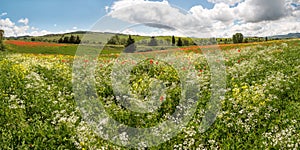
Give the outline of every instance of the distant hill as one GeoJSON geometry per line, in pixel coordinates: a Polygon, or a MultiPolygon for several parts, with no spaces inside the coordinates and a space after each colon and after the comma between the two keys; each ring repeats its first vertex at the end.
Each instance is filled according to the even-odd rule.
{"type": "MultiPolygon", "coordinates": [[[[119,33],[105,32],[82,31],[74,31],[76,32],[61,33],[55,34],[51,34],[40,36],[27,36],[11,37],[7,37],[7,39],[25,40],[30,41],[38,41],[58,43],[59,39],[66,37],[71,37],[71,35],[75,36],[80,38],[81,42],[82,43],[99,44],[103,44],[107,43],[113,45],[125,45],[126,42],[128,38],[128,35],[119,33]],[[118,44],[112,44],[115,42],[108,42],[114,35],[118,35],[118,44]]],[[[207,44],[212,44],[210,38],[196,38],[180,37],[184,44],[182,45],[186,46],[193,45],[196,43],[200,43],[200,45],[207,44]]],[[[269,40],[285,39],[296,38],[300,38],[300,33],[290,33],[285,35],[281,35],[267,36],[269,40]]],[[[131,36],[139,45],[143,45],[147,46],[151,38],[150,36],[131,35],[131,36]]],[[[158,42],[159,43],[163,45],[170,45],[171,40],[172,36],[157,36],[155,37],[158,42]]],[[[218,44],[228,44],[232,43],[232,39],[230,38],[217,38],[215,39],[218,44]]],[[[265,37],[249,37],[245,36],[245,38],[249,38],[247,42],[254,42],[265,41],[265,37]]],[[[175,37],[175,38],[177,42],[179,37],[175,37]]]]}
{"type": "Polygon", "coordinates": [[[271,36],[268,38],[275,39],[280,39],[295,38],[300,38],[300,33],[291,33],[284,35],[279,35],[271,36]]]}

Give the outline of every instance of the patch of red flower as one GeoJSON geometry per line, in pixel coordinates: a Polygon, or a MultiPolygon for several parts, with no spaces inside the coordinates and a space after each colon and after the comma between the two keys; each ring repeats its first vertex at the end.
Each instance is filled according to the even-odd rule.
{"type": "Polygon", "coordinates": [[[151,58],[150,60],[150,64],[153,64],[153,60],[151,58]]]}
{"type": "Polygon", "coordinates": [[[164,97],[162,95],[160,98],[160,101],[163,101],[164,99],[164,97]]]}
{"type": "Polygon", "coordinates": [[[54,43],[42,42],[35,42],[29,41],[13,40],[8,40],[7,39],[6,44],[10,44],[20,46],[64,46],[67,44],[58,44],[54,43]]]}

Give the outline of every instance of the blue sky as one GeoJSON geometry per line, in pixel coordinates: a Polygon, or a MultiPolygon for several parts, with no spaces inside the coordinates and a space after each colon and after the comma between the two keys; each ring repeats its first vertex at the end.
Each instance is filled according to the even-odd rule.
{"type": "MultiPolygon", "coordinates": [[[[88,29],[102,17],[106,15],[106,11],[105,7],[113,4],[114,0],[1,0],[0,13],[6,12],[8,18],[15,22],[22,18],[29,18],[29,25],[33,26],[40,29],[46,29],[55,32],[71,29],[76,26],[79,29],[88,29]]],[[[178,6],[187,10],[193,6],[198,5],[203,5],[204,7],[211,8],[214,3],[210,3],[205,0],[169,0],[169,3],[178,6]]]]}
{"type": "Polygon", "coordinates": [[[46,29],[54,32],[59,31],[70,29],[76,27],[82,29],[87,29],[101,17],[106,14],[105,7],[112,4],[112,0],[58,0],[2,0],[0,8],[1,13],[6,12],[8,18],[15,22],[22,18],[29,18],[29,25],[41,29],[46,29]]]}
{"type": "MultiPolygon", "coordinates": [[[[193,14],[193,18],[197,18],[201,21],[205,20],[202,24],[214,34],[220,34],[218,36],[227,36],[242,29],[248,29],[245,34],[273,34],[293,32],[299,32],[299,27],[295,24],[299,23],[299,2],[296,0],[211,0],[163,0],[132,0],[46,0],[1,0],[0,11],[0,28],[6,29],[6,36],[15,36],[27,34],[34,35],[49,33],[59,33],[77,30],[89,30],[101,18],[109,13],[113,19],[117,19],[134,24],[148,19],[147,18],[141,19],[142,15],[137,16],[138,12],[143,10],[134,8],[136,12],[132,14],[132,9],[128,9],[125,13],[121,14],[119,10],[123,4],[127,4],[132,5],[138,2],[146,6],[152,2],[158,2],[153,4],[157,5],[158,10],[166,9],[160,6],[166,2],[169,7],[177,6],[193,14]],[[294,30],[287,29],[269,33],[268,29],[263,29],[262,25],[269,26],[275,26],[279,28],[282,22],[286,22],[283,27],[288,26],[294,30]],[[266,12],[257,12],[258,9],[269,10],[266,12]],[[271,2],[271,5],[266,4],[267,1],[271,2]],[[285,7],[280,7],[283,3],[285,7]],[[245,8],[250,9],[245,12],[245,8]],[[133,19],[139,18],[138,21],[133,19]],[[253,12],[254,16],[251,15],[253,12]]],[[[161,20],[157,22],[173,25],[179,28],[184,28],[176,23],[176,15],[173,20],[167,20],[171,22],[161,20]]],[[[197,28],[197,23],[191,23],[190,27],[198,31],[205,28],[197,28]]],[[[169,13],[164,11],[164,14],[159,14],[160,11],[155,11],[152,15],[165,15],[169,13]]],[[[113,28],[113,24],[110,24],[102,30],[109,30],[109,26],[113,28]]],[[[174,11],[172,8],[166,10],[174,11]]],[[[139,29],[138,33],[143,33],[139,29]]],[[[165,32],[169,32],[165,30],[159,33],[165,32]]],[[[186,22],[185,26],[190,23],[186,22]]]]}

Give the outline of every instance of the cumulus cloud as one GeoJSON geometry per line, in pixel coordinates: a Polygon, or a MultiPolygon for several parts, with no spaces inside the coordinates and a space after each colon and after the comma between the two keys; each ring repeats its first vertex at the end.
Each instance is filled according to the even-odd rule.
{"type": "Polygon", "coordinates": [[[38,36],[48,34],[52,33],[51,32],[44,30],[38,30],[40,29],[33,27],[28,26],[29,20],[30,19],[26,18],[18,20],[18,23],[22,23],[22,25],[15,25],[17,24],[12,21],[11,22],[10,18],[6,18],[4,19],[0,19],[0,28],[4,30],[5,32],[5,36],[9,37],[12,36],[20,36],[29,35],[38,36]]]}
{"type": "Polygon", "coordinates": [[[300,32],[299,26],[300,18],[300,0],[208,0],[209,2],[216,3],[212,9],[207,9],[200,5],[192,7],[187,13],[182,13],[183,11],[173,7],[166,1],[158,2],[143,0],[121,0],[115,2],[110,8],[109,16],[113,18],[135,24],[143,24],[147,26],[154,27],[166,30],[179,29],[184,29],[184,32],[193,33],[199,33],[195,36],[201,35],[202,36],[229,37],[236,32],[241,32],[248,36],[265,36],[279,34],[285,34],[293,32],[300,32]]]}
{"type": "Polygon", "coordinates": [[[187,34],[192,34],[197,32],[201,29],[204,30],[211,24],[204,20],[200,20],[195,17],[189,13],[182,13],[183,11],[177,8],[172,7],[167,1],[158,2],[139,0],[126,0],[118,1],[113,4],[110,9],[112,9],[108,15],[112,17],[112,18],[116,18],[133,24],[142,24],[147,25],[153,27],[161,28],[170,30],[177,29],[183,30],[187,34]]]}
{"type": "Polygon", "coordinates": [[[26,26],[29,22],[29,19],[27,18],[23,18],[21,19],[17,22],[25,24],[26,26]]]}
{"type": "Polygon", "coordinates": [[[285,4],[284,0],[246,0],[246,1],[239,4],[236,8],[236,10],[235,10],[239,17],[245,21],[246,22],[258,22],[268,20],[277,20],[286,16],[287,14],[288,16],[288,11],[286,7],[285,8],[285,4]]]}
{"type": "Polygon", "coordinates": [[[12,27],[16,24],[12,22],[9,18],[4,18],[6,19],[0,19],[0,26],[5,27],[12,27]]]}
{"type": "Polygon", "coordinates": [[[215,21],[220,21],[224,23],[229,23],[233,21],[234,19],[233,9],[230,8],[230,6],[224,3],[218,3],[217,5],[216,3],[213,9],[206,9],[201,6],[202,5],[195,6],[190,9],[190,11],[193,15],[194,16],[199,19],[202,20],[208,21],[208,23],[217,22],[215,21]]]}

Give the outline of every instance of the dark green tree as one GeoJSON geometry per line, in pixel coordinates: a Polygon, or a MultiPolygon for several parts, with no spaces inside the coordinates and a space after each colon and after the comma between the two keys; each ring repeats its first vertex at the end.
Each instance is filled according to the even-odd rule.
{"type": "Polygon", "coordinates": [[[63,43],[63,38],[61,37],[58,41],[58,43],[63,43]]]}
{"type": "Polygon", "coordinates": [[[149,43],[148,42],[148,46],[157,46],[158,45],[157,41],[154,36],[152,37],[151,38],[151,39],[149,43]]]}
{"type": "Polygon", "coordinates": [[[80,44],[81,41],[79,36],[77,35],[75,42],[75,44],[80,44]]]}
{"type": "Polygon", "coordinates": [[[135,41],[132,37],[131,39],[131,35],[130,34],[125,45],[125,49],[124,52],[127,53],[132,53],[136,51],[136,48],[135,41]]]}
{"type": "Polygon", "coordinates": [[[233,38],[233,43],[242,43],[243,41],[243,34],[241,33],[237,33],[233,35],[232,40],[233,38]]]}
{"type": "Polygon", "coordinates": [[[4,37],[4,30],[1,30],[0,28],[0,51],[4,51],[3,39],[4,37]]]}
{"type": "Polygon", "coordinates": [[[64,43],[69,43],[69,37],[64,37],[63,42],[64,43]]]}
{"type": "Polygon", "coordinates": [[[172,46],[175,46],[175,41],[176,43],[175,39],[174,35],[173,37],[172,35],[172,46]]]}
{"type": "Polygon", "coordinates": [[[107,44],[118,45],[120,44],[120,40],[118,35],[115,35],[111,37],[107,42],[107,44]]]}
{"type": "Polygon", "coordinates": [[[183,44],[181,38],[178,38],[177,45],[178,46],[183,46],[183,44]]]}
{"type": "Polygon", "coordinates": [[[188,39],[184,39],[183,42],[184,47],[185,46],[189,46],[189,40],[188,39]]]}
{"type": "Polygon", "coordinates": [[[75,40],[75,36],[71,35],[71,37],[69,39],[69,43],[70,43],[74,44],[76,39],[75,40]]]}

